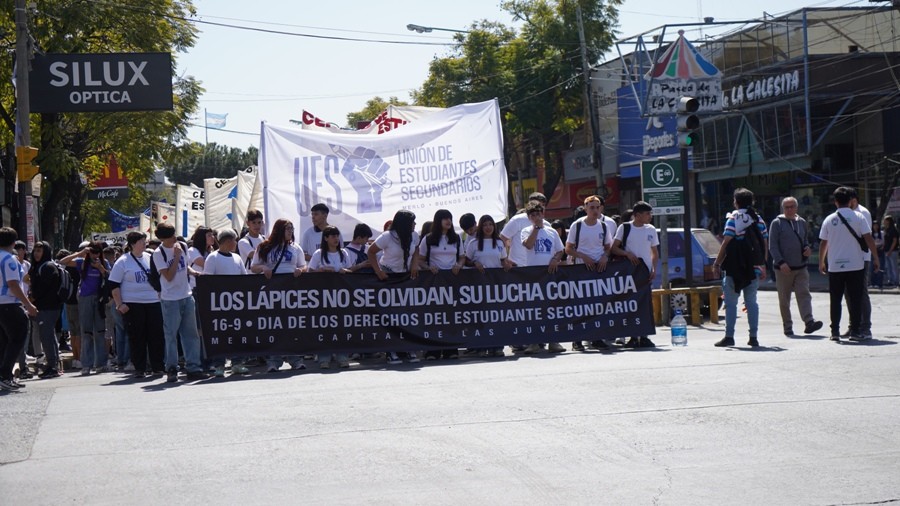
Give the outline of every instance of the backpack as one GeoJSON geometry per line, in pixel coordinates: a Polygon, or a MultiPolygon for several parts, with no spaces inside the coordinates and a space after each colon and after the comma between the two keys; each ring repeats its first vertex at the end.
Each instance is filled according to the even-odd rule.
{"type": "MultiPolygon", "coordinates": [[[[50,265],[57,271],[58,283],[56,291],[57,300],[62,303],[66,303],[76,292],[76,286],[71,277],[69,272],[62,266],[55,261],[47,261],[44,265],[50,265]]],[[[40,269],[44,269],[43,265],[40,269]]]]}
{"type": "MultiPolygon", "coordinates": [[[[145,269],[140,261],[133,253],[128,253],[134,260],[147,277],[147,281],[156,292],[161,292],[161,285],[160,274],[156,267],[151,254],[150,263],[150,267],[149,271],[145,269]]],[[[163,255],[165,257],[164,252],[163,255]]]]}
{"type": "Polygon", "coordinates": [[[758,219],[747,228],[744,236],[745,252],[752,261],[754,266],[766,264],[766,255],[765,242],[759,229],[758,224],[758,219]]]}
{"type": "MultiPolygon", "coordinates": [[[[150,265],[150,270],[148,274],[148,281],[157,292],[161,292],[161,276],[151,256],[150,265]]],[[[185,258],[186,270],[186,274],[190,277],[187,266],[187,259],[186,257],[188,248],[186,243],[179,241],[178,244],[182,247],[183,255],[185,258]]],[[[166,253],[162,245],[160,245],[159,250],[163,259],[164,263],[168,264],[168,261],[166,253]]]]}

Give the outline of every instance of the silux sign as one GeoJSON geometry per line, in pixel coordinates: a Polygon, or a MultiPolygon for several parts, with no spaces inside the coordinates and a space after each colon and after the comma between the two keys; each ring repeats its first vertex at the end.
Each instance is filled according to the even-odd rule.
{"type": "Polygon", "coordinates": [[[29,77],[31,111],[36,113],[168,110],[173,110],[172,81],[172,62],[170,53],[108,53],[104,54],[55,54],[35,55],[29,77]]]}

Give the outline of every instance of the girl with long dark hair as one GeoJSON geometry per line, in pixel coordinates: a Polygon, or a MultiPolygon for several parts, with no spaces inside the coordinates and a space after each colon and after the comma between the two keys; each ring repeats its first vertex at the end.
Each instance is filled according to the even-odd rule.
{"type": "Polygon", "coordinates": [[[60,263],[65,266],[74,266],[79,270],[80,282],[78,292],[78,306],[82,337],[81,361],[82,365],[81,375],[86,376],[92,373],[92,366],[95,372],[109,372],[107,365],[109,356],[105,336],[105,318],[101,312],[101,289],[111,267],[102,256],[103,243],[96,241],[92,241],[85,248],[62,259],[60,263]]]}
{"type": "MultiPolygon", "coordinates": [[[[441,270],[450,270],[456,275],[464,264],[465,255],[462,249],[461,239],[455,231],[452,214],[449,210],[439,209],[434,215],[430,232],[420,243],[418,249],[418,258],[422,268],[428,269],[435,275],[441,270]]],[[[439,350],[431,350],[425,353],[426,360],[435,360],[439,358],[452,359],[458,358],[458,351],[455,347],[439,350]]]]}
{"type": "Polygon", "coordinates": [[[309,271],[314,272],[331,272],[348,273],[353,265],[353,261],[347,253],[341,248],[341,235],[338,229],[333,226],[327,226],[322,231],[322,237],[320,247],[312,255],[309,264],[309,271]]]}
{"type": "MultiPolygon", "coordinates": [[[[415,214],[407,210],[400,210],[395,213],[389,229],[381,234],[368,249],[369,262],[379,279],[383,280],[387,279],[389,273],[402,273],[409,272],[410,278],[415,279],[418,274],[418,263],[416,246],[420,240],[415,230],[415,214]],[[383,253],[379,259],[379,252],[383,253]]],[[[402,363],[400,356],[395,352],[387,352],[387,358],[388,364],[394,365],[402,363]]],[[[419,360],[415,353],[410,353],[407,361],[416,364],[419,360]]]]}
{"type": "MultiPolygon", "coordinates": [[[[300,246],[294,243],[294,225],[289,220],[279,219],[273,225],[271,235],[258,246],[251,265],[251,272],[265,275],[268,280],[275,274],[291,274],[295,277],[299,276],[305,271],[307,266],[303,250],[300,246]]],[[[284,362],[288,362],[293,370],[305,369],[302,356],[270,356],[267,360],[267,372],[273,373],[278,371],[284,362]]]]}

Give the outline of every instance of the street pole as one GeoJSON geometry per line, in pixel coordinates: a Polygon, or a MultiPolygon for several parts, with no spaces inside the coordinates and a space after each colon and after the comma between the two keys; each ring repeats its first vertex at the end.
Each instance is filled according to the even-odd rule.
{"type": "Polygon", "coordinates": [[[693,244],[692,230],[693,194],[693,179],[688,168],[688,149],[685,147],[681,147],[680,152],[682,180],[684,186],[685,204],[685,212],[683,222],[684,236],[685,273],[687,286],[690,287],[694,285],[693,272],[693,258],[692,254],[693,244]]]}
{"type": "Polygon", "coordinates": [[[576,9],[576,14],[581,51],[584,82],[584,98],[589,120],[586,125],[589,130],[588,134],[592,149],[592,164],[595,174],[596,193],[600,195],[603,184],[601,153],[601,144],[598,138],[599,135],[594,105],[592,98],[592,90],[588,57],[581,7],[577,4],[576,9]]]}
{"type": "MultiPolygon", "coordinates": [[[[30,129],[29,76],[30,57],[29,44],[30,40],[27,23],[26,0],[15,0],[16,46],[16,109],[17,131],[15,137],[15,146],[28,147],[31,143],[30,129]]],[[[19,181],[19,229],[23,240],[33,235],[33,213],[32,180],[19,181]]]]}

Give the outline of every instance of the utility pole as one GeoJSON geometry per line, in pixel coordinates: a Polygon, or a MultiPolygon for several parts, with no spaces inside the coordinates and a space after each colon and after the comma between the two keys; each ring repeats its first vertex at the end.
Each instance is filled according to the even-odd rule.
{"type": "MultiPolygon", "coordinates": [[[[30,53],[29,47],[30,41],[27,22],[26,0],[15,0],[16,44],[16,93],[17,125],[15,139],[15,146],[28,148],[31,143],[30,126],[29,79],[30,53]]],[[[19,180],[19,230],[21,234],[21,238],[27,240],[30,236],[33,243],[34,237],[34,210],[31,179],[19,180]]],[[[29,244],[30,249],[34,244],[29,244]]]]}
{"type": "Polygon", "coordinates": [[[594,104],[592,97],[592,91],[589,62],[584,29],[582,11],[580,5],[576,5],[576,15],[581,52],[584,81],[584,97],[585,103],[589,117],[589,121],[586,126],[589,130],[589,138],[592,149],[592,163],[595,173],[595,181],[597,189],[597,193],[600,194],[603,183],[601,153],[601,147],[594,104]]]}

